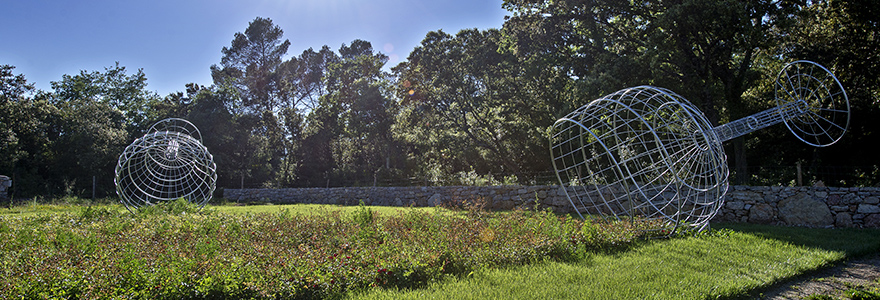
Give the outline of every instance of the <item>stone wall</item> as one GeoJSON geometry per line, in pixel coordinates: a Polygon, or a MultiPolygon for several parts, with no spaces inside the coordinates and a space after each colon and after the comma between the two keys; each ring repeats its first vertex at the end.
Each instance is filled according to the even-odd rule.
{"type": "Polygon", "coordinates": [[[827,187],[775,187],[733,186],[727,195],[724,207],[714,220],[718,221],[741,222],[819,227],[859,227],[876,228],[880,227],[880,188],[874,187],[843,188],[827,187]]]}
{"type": "Polygon", "coordinates": [[[435,206],[442,203],[449,204],[459,204],[465,201],[481,201],[486,203],[486,209],[499,210],[511,209],[522,206],[533,207],[536,199],[545,207],[549,206],[558,212],[571,212],[571,205],[561,189],[557,186],[439,186],[437,187],[358,187],[336,188],[302,188],[280,189],[224,189],[224,197],[230,201],[245,202],[268,202],[278,204],[303,203],[347,205],[356,205],[362,200],[366,205],[389,206],[435,206]]]}
{"type": "MultiPolygon", "coordinates": [[[[246,202],[263,202],[279,204],[304,203],[345,205],[356,205],[361,201],[368,205],[389,206],[435,206],[443,203],[456,205],[468,201],[483,201],[487,209],[502,210],[520,207],[534,208],[536,198],[542,208],[549,207],[560,213],[572,212],[572,206],[559,186],[487,186],[483,187],[461,186],[442,187],[359,187],[337,188],[261,189],[224,189],[224,197],[231,201],[246,202]]],[[[874,187],[848,188],[822,187],[787,187],[731,186],[721,210],[713,221],[724,222],[738,222],[819,227],[880,227],[880,188],[874,187]]]]}

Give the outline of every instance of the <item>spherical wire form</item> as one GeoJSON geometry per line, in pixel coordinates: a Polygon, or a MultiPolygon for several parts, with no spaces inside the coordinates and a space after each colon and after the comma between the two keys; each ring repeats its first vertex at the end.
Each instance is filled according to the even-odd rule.
{"type": "Polygon", "coordinates": [[[796,61],[785,66],[775,79],[776,107],[713,128],[704,115],[684,98],[666,89],[649,86],[627,88],[590,102],[560,119],[553,125],[550,140],[551,157],[559,182],[578,215],[588,214],[617,219],[641,219],[654,222],[656,229],[672,233],[682,227],[704,229],[722,206],[728,189],[728,175],[727,160],[722,148],[723,142],[778,123],[785,123],[793,134],[809,145],[823,147],[836,143],[848,129],[850,114],[848,98],[841,83],[828,69],[809,61],[796,61]]]}
{"type": "Polygon", "coordinates": [[[183,119],[165,119],[155,124],[146,134],[129,145],[120,156],[115,171],[116,190],[126,208],[132,211],[146,205],[152,205],[181,198],[203,207],[211,198],[216,185],[216,165],[206,147],[200,141],[201,135],[195,126],[183,119]]]}

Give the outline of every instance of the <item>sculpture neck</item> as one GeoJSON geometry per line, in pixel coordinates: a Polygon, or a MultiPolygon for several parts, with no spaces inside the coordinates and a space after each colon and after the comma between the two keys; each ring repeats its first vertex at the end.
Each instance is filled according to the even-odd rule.
{"type": "Polygon", "coordinates": [[[724,142],[747,134],[782,122],[786,119],[790,119],[802,115],[806,113],[805,107],[806,103],[802,101],[794,101],[754,114],[750,116],[727,123],[713,128],[714,132],[718,138],[719,142],[724,142]]]}

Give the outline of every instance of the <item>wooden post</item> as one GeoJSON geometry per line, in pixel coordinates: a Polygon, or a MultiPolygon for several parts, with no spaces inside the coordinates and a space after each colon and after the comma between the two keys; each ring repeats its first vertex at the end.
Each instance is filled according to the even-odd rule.
{"type": "Polygon", "coordinates": [[[796,166],[797,172],[797,182],[798,186],[803,186],[802,177],[802,168],[801,163],[802,162],[798,161],[796,166]]]}

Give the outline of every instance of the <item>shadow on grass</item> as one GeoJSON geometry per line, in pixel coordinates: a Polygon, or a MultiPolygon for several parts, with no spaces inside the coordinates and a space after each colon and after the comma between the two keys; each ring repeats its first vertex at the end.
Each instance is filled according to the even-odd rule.
{"type": "Polygon", "coordinates": [[[776,226],[738,223],[725,223],[721,224],[713,224],[713,229],[719,229],[724,228],[761,237],[785,242],[795,245],[832,251],[842,251],[850,258],[876,253],[880,248],[880,229],[836,228],[838,229],[776,226]]]}
{"type": "Polygon", "coordinates": [[[744,295],[727,298],[731,299],[754,299],[761,298],[765,292],[787,285],[795,281],[803,280],[814,276],[826,269],[837,265],[847,260],[854,259],[869,255],[876,255],[880,249],[880,229],[838,228],[817,228],[795,227],[763,225],[740,223],[721,223],[713,225],[713,229],[727,229],[768,239],[775,240],[806,248],[819,249],[844,253],[844,258],[788,278],[783,278],[772,284],[749,291],[744,295]]]}

